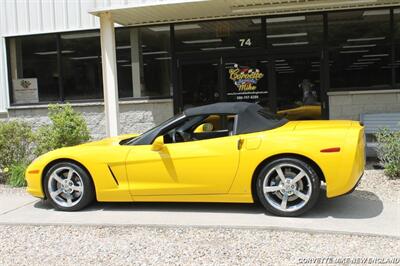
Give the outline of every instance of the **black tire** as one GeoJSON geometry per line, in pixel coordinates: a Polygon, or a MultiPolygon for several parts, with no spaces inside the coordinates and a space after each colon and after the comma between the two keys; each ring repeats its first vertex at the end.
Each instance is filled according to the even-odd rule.
{"type": "MultiPolygon", "coordinates": [[[[54,208],[58,210],[65,211],[77,211],[82,209],[86,207],[94,201],[95,197],[95,191],[93,183],[91,178],[87,171],[80,166],[74,163],[70,162],[61,162],[52,166],[46,173],[43,182],[43,186],[45,194],[47,199],[54,208]],[[73,180],[75,180],[75,185],[81,185],[82,192],[78,192],[72,191],[74,195],[78,194],[79,196],[73,204],[72,206],[64,206],[59,203],[67,193],[61,192],[58,196],[54,198],[50,195],[49,186],[54,189],[61,190],[61,186],[58,181],[54,181],[54,178],[49,178],[57,171],[61,171],[57,174],[62,177],[65,177],[65,173],[61,172],[66,170],[61,169],[72,169],[74,173],[73,180]],[[49,182],[51,182],[50,186],[49,182]]],[[[79,186],[73,186],[76,187],[81,187],[79,186]]]]}
{"type": "Polygon", "coordinates": [[[256,184],[256,191],[258,199],[268,212],[278,216],[289,217],[299,216],[310,210],[316,203],[319,197],[321,181],[313,167],[304,161],[294,158],[287,157],[289,158],[282,158],[272,161],[263,167],[257,177],[256,184]],[[278,173],[277,168],[288,170],[290,171],[286,179],[290,179],[289,183],[294,179],[293,175],[295,175],[297,170],[299,174],[301,170],[308,176],[305,176],[297,182],[291,182],[297,186],[295,190],[290,184],[282,190],[264,193],[264,183],[265,181],[269,188],[282,187],[283,182],[278,173]],[[293,206],[286,206],[279,205],[279,199],[283,200],[285,196],[287,204],[293,204],[293,206]],[[307,196],[307,201],[294,194],[294,190],[297,193],[301,192],[303,197],[307,196]],[[273,204],[275,199],[277,204],[273,204]],[[289,192],[293,194],[288,196],[289,192]],[[307,190],[307,194],[303,192],[307,190]],[[290,166],[294,168],[291,170],[290,166]],[[275,184],[279,182],[278,186],[275,184]],[[299,202],[297,205],[294,203],[299,202]],[[312,189],[309,192],[308,189],[312,189]],[[273,184],[273,186],[268,184],[273,184]],[[281,209],[286,209],[285,211],[281,209]]]}

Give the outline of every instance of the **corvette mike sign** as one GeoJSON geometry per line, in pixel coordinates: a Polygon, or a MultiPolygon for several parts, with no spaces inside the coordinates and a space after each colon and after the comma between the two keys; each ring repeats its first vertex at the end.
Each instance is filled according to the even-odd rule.
{"type": "Polygon", "coordinates": [[[234,64],[233,68],[230,68],[228,71],[229,78],[234,85],[233,89],[229,93],[228,91],[228,96],[233,96],[237,100],[246,100],[251,99],[256,100],[260,98],[260,94],[264,94],[269,93],[258,86],[259,81],[263,79],[264,75],[258,68],[252,68],[244,66],[239,66],[238,64],[234,64]]]}

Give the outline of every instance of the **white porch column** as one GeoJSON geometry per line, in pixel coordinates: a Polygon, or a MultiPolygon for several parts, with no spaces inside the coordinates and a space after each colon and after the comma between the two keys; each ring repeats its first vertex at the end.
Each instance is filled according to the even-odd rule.
{"type": "Polygon", "coordinates": [[[9,106],[9,87],[7,69],[6,51],[5,38],[4,38],[0,36],[0,117],[6,113],[7,113],[7,109],[9,106]]]}
{"type": "Polygon", "coordinates": [[[104,98],[106,122],[107,131],[107,135],[111,137],[119,135],[119,112],[118,95],[117,72],[116,52],[115,41],[114,23],[111,14],[106,12],[100,14],[100,33],[101,45],[102,67],[104,98]]]}

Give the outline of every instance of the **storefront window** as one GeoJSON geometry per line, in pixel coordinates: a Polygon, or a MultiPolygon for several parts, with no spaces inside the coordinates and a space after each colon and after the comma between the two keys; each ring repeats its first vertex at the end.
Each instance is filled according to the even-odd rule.
{"type": "Polygon", "coordinates": [[[330,58],[332,64],[330,68],[330,90],[335,91],[346,90],[387,89],[391,89],[391,62],[390,27],[390,13],[389,9],[383,9],[379,10],[366,10],[339,12],[328,13],[328,26],[330,58]]]}
{"type": "Polygon", "coordinates": [[[310,15],[308,16],[299,16],[270,18],[266,20],[267,28],[267,38],[268,46],[274,55],[272,59],[275,73],[277,94],[276,101],[278,114],[292,120],[321,119],[321,104],[320,97],[321,93],[320,80],[320,54],[322,46],[323,34],[323,22],[322,15],[310,15]]]}
{"type": "Polygon", "coordinates": [[[267,39],[268,46],[273,49],[282,51],[285,50],[289,51],[314,48],[319,49],[321,45],[323,36],[323,26],[322,15],[300,15],[298,16],[278,17],[268,18],[266,19],[267,39]]]}
{"type": "MultiPolygon", "coordinates": [[[[177,85],[181,104],[179,108],[221,101],[252,101],[275,110],[275,103],[279,113],[289,118],[300,119],[317,119],[321,113],[321,70],[324,35],[329,53],[329,67],[324,76],[329,83],[329,91],[341,91],[391,89],[394,81],[400,89],[400,9],[396,7],[393,11],[394,24],[390,25],[390,9],[375,9],[326,12],[328,25],[323,26],[323,14],[245,18],[214,21],[179,23],[174,25],[174,49],[177,61],[177,85]],[[290,110],[306,109],[313,105],[313,114],[291,116],[290,110]],[[324,34],[324,28],[329,30],[324,34]]],[[[85,100],[99,100],[103,99],[100,34],[98,30],[60,33],[7,38],[7,45],[12,103],[23,104],[43,102],[85,100]]],[[[154,98],[171,96],[171,71],[172,61],[170,25],[139,27],[123,27],[115,29],[119,98],[154,98]]]]}
{"type": "Polygon", "coordinates": [[[170,69],[171,65],[170,44],[170,35],[169,26],[161,27],[124,28],[116,30],[117,67],[118,69],[119,90],[120,98],[129,97],[133,97],[137,98],[144,97],[166,97],[170,96],[171,92],[170,69]]]}
{"type": "MultiPolygon", "coordinates": [[[[57,55],[56,34],[51,35],[35,36],[31,36],[12,38],[8,39],[9,63],[9,67],[12,86],[11,92],[13,103],[20,104],[36,103],[40,101],[55,101],[59,100],[59,87],[58,82],[59,76],[57,66],[57,55]]],[[[70,50],[62,50],[62,54],[74,53],[70,50]]]]}
{"type": "Polygon", "coordinates": [[[99,31],[92,31],[90,32],[67,33],[60,36],[63,51],[69,51],[68,53],[62,54],[62,71],[64,94],[65,100],[98,99],[103,99],[101,59],[101,55],[99,31]]]}
{"type": "Polygon", "coordinates": [[[278,114],[292,120],[313,120],[321,118],[321,103],[320,66],[318,54],[302,54],[289,57],[281,57],[275,60],[275,69],[277,85],[277,100],[278,114]]]}
{"type": "MultiPolygon", "coordinates": [[[[13,104],[28,104],[41,102],[87,100],[103,100],[100,32],[97,30],[55,34],[37,35],[7,39],[8,46],[9,70],[13,85],[11,92],[13,104]]],[[[155,30],[151,27],[135,28],[122,28],[116,29],[116,43],[119,98],[166,97],[171,96],[170,67],[171,63],[170,48],[170,34],[168,25],[167,30],[155,30]]]]}
{"type": "Polygon", "coordinates": [[[233,51],[240,49],[259,47],[263,47],[263,37],[261,31],[261,26],[260,19],[237,19],[235,20],[229,20],[184,24],[178,24],[174,26],[175,34],[175,44],[177,52],[210,52],[233,51]]]}
{"type": "MultiPolygon", "coordinates": [[[[126,98],[133,97],[132,73],[131,56],[131,50],[132,48],[130,42],[130,28],[120,28],[115,30],[116,42],[117,66],[118,80],[119,98],[126,98]]],[[[136,42],[135,45],[139,45],[136,42]]],[[[138,47],[134,47],[138,49],[138,47]]]]}

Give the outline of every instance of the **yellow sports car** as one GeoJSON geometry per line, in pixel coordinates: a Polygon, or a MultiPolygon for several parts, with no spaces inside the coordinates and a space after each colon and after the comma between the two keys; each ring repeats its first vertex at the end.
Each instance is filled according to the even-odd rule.
{"type": "Polygon", "coordinates": [[[358,121],[298,121],[290,122],[283,118],[279,118],[267,112],[260,105],[249,103],[217,103],[210,105],[191,108],[140,135],[125,135],[52,151],[36,159],[27,169],[26,176],[28,186],[27,191],[34,196],[48,199],[56,209],[67,211],[81,210],[95,200],[102,202],[215,202],[250,203],[259,200],[270,213],[283,216],[297,216],[312,208],[318,199],[321,182],[325,182],[327,197],[333,197],[349,193],[354,189],[364,170],[364,130],[358,121]]]}

